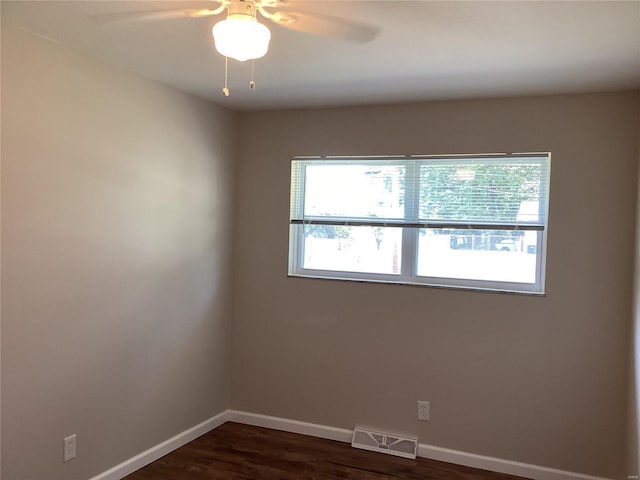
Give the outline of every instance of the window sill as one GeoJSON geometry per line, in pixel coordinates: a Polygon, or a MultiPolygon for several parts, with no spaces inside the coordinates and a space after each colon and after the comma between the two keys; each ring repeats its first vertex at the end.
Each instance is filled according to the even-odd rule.
{"type": "Polygon", "coordinates": [[[393,280],[385,278],[381,279],[341,276],[325,276],[314,273],[288,273],[287,277],[291,278],[312,279],[326,281],[336,281],[366,283],[416,287],[423,287],[450,290],[458,290],[482,293],[521,295],[539,297],[546,297],[546,292],[526,291],[506,288],[488,287],[483,286],[453,285],[433,283],[414,282],[406,279],[401,279],[393,280]]]}

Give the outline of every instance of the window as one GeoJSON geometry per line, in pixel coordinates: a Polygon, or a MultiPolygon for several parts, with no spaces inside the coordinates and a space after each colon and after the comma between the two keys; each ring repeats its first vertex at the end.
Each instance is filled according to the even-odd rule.
{"type": "Polygon", "coordinates": [[[371,281],[482,289],[539,294],[544,293],[544,280],[549,181],[550,154],[538,154],[365,158],[355,157],[297,158],[292,161],[291,180],[289,274],[295,276],[371,281]]]}

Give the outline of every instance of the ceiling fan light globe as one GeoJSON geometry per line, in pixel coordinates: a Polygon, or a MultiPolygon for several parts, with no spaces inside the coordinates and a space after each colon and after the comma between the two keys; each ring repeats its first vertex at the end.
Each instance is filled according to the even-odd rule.
{"type": "Polygon", "coordinates": [[[252,16],[241,14],[229,15],[226,19],[219,22],[214,25],[212,32],[216,49],[220,54],[240,61],[244,61],[263,57],[267,52],[271,35],[270,30],[264,25],[260,23],[252,16]]]}

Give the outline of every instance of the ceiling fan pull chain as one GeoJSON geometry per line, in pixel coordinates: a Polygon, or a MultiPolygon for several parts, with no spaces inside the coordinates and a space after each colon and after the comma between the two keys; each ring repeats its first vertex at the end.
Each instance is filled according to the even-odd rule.
{"type": "Polygon", "coordinates": [[[224,96],[227,97],[231,94],[228,88],[228,57],[225,56],[225,74],[224,87],[222,91],[224,96]]]}
{"type": "Polygon", "coordinates": [[[250,89],[250,90],[255,91],[256,86],[255,83],[254,78],[255,80],[254,71],[254,65],[255,61],[253,58],[251,61],[251,79],[249,83],[250,89]]]}

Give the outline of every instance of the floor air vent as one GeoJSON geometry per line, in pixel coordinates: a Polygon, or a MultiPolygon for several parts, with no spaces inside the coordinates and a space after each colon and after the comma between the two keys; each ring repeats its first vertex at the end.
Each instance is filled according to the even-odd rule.
{"type": "Polygon", "coordinates": [[[398,456],[406,458],[415,459],[417,451],[417,439],[413,438],[398,436],[398,435],[372,431],[359,428],[354,429],[352,441],[352,447],[379,452],[398,456]]]}

